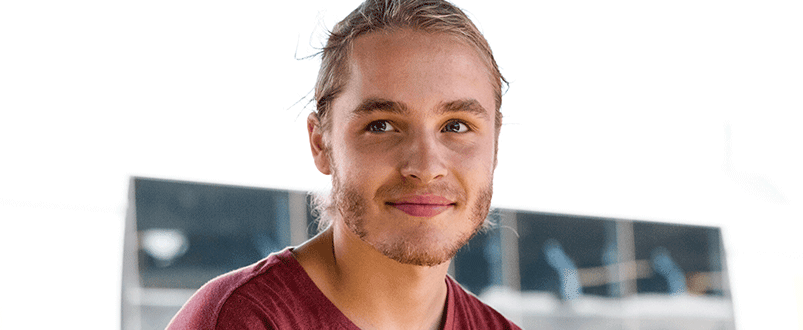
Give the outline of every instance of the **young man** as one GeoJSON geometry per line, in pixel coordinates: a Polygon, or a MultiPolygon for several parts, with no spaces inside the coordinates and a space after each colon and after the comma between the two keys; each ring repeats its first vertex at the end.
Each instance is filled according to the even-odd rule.
{"type": "Polygon", "coordinates": [[[322,54],[322,64],[315,92],[317,111],[309,115],[307,123],[312,154],[318,170],[333,177],[333,191],[322,207],[322,233],[301,245],[281,251],[253,265],[219,277],[201,288],[172,321],[168,329],[515,329],[519,328],[466,292],[446,275],[451,258],[485,223],[490,204],[499,130],[502,78],[486,41],[462,11],[445,1],[425,0],[368,0],[335,27],[322,54]]]}

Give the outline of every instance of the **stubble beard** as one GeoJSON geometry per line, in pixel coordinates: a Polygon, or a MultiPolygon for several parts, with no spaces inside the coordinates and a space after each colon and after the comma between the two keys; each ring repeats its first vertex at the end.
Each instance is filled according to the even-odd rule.
{"type": "MultiPolygon", "coordinates": [[[[448,261],[455,256],[458,250],[483,228],[489,211],[492,195],[492,179],[486,187],[481,188],[469,212],[470,230],[458,234],[456,238],[439,242],[434,246],[424,238],[417,235],[399,236],[394,235],[392,240],[382,240],[371,236],[367,226],[366,215],[370,201],[358,193],[357,189],[342,183],[337,174],[333,172],[332,200],[335,211],[349,229],[363,241],[387,257],[400,263],[419,266],[436,266],[448,261]]],[[[403,190],[403,187],[389,187],[390,190],[403,190]]],[[[455,219],[455,221],[465,221],[462,219],[455,219]]]]}

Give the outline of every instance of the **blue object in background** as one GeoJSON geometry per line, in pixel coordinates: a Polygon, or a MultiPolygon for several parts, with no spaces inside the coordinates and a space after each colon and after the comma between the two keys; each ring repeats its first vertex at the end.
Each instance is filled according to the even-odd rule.
{"type": "Polygon", "coordinates": [[[666,279],[668,286],[668,293],[672,295],[681,295],[686,293],[686,282],[683,270],[673,261],[668,250],[663,247],[658,247],[653,252],[651,260],[652,266],[656,273],[657,273],[666,279]]]}
{"type": "Polygon", "coordinates": [[[553,239],[548,239],[544,246],[544,254],[549,265],[558,273],[560,281],[560,292],[562,300],[572,300],[580,297],[582,293],[582,288],[579,277],[578,270],[574,263],[565,252],[559,242],[553,239]]]}

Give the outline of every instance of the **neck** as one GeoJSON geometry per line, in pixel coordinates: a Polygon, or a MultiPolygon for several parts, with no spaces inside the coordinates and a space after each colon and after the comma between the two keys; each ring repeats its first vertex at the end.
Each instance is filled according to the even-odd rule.
{"type": "Polygon", "coordinates": [[[295,249],[294,253],[299,262],[325,296],[353,322],[362,329],[437,329],[440,325],[446,301],[446,290],[445,278],[449,262],[431,267],[402,264],[385,256],[363,241],[341,223],[335,223],[329,229],[295,249]]]}

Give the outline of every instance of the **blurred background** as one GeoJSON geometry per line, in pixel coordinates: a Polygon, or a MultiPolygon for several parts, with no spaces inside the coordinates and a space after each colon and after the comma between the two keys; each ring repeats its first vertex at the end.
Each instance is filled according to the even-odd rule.
{"type": "MultiPolygon", "coordinates": [[[[803,4],[797,1],[677,1],[669,3],[635,1],[571,2],[454,1],[471,15],[491,44],[503,74],[511,83],[502,103],[505,120],[501,135],[493,204],[502,227],[477,238],[456,260],[453,275],[478,280],[465,285],[519,321],[532,314],[582,320],[586,316],[625,320],[610,327],[634,328],[631,320],[648,319],[654,305],[679,318],[706,309],[742,329],[803,329],[803,247],[798,234],[803,218],[803,133],[800,129],[803,94],[803,4]],[[621,265],[633,265],[634,271],[620,272],[621,265]]],[[[0,329],[47,328],[121,329],[125,256],[135,253],[143,264],[166,270],[181,264],[168,256],[189,256],[194,245],[187,229],[153,226],[139,228],[138,250],[124,250],[127,214],[136,209],[132,176],[155,182],[244,189],[273,202],[269,219],[296,219],[306,191],[327,191],[329,178],[316,172],[309,153],[304,120],[319,61],[315,55],[326,30],[358,5],[359,1],[299,1],[276,4],[265,2],[159,1],[113,2],[81,1],[0,2],[0,258],[3,262],[0,329]]],[[[256,238],[254,256],[300,236],[256,238]]],[[[265,231],[292,233],[292,222],[267,221],[265,231]]],[[[188,209],[197,202],[191,193],[175,202],[188,209]]],[[[137,283],[144,288],[175,285],[167,282],[155,286],[142,274],[137,283]]],[[[156,304],[172,305],[171,297],[157,296],[156,304]]]]}

